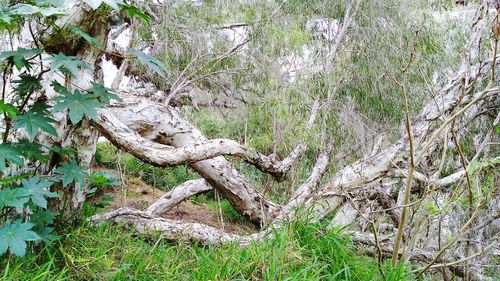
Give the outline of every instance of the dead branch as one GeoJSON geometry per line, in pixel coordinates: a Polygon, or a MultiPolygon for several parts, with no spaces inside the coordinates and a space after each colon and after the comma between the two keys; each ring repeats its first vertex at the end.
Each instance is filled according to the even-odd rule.
{"type": "Polygon", "coordinates": [[[205,179],[199,179],[197,180],[191,180],[173,188],[154,203],[148,207],[148,208],[145,212],[151,215],[155,216],[159,216],[167,212],[172,208],[188,198],[193,196],[199,194],[212,190],[212,187],[207,183],[205,179]]]}

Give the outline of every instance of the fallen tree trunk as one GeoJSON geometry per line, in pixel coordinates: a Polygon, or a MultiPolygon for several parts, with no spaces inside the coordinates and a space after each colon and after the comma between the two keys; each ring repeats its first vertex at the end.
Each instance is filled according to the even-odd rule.
{"type": "Polygon", "coordinates": [[[165,194],[153,204],[149,206],[145,212],[153,216],[160,216],[168,211],[177,205],[181,202],[195,195],[203,193],[209,191],[213,189],[204,179],[200,179],[196,180],[191,180],[184,183],[180,185],[175,187],[171,190],[165,194]]]}

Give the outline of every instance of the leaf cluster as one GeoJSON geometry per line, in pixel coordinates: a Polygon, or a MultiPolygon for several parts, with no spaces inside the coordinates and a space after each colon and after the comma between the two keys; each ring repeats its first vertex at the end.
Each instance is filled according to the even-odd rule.
{"type": "MultiPolygon", "coordinates": [[[[61,198],[61,201],[67,200],[75,188],[85,188],[90,182],[93,187],[113,186],[121,184],[117,177],[103,173],[96,173],[91,178],[77,160],[75,150],[70,147],[61,147],[57,145],[60,137],[61,119],[56,113],[67,115],[71,125],[76,126],[84,119],[98,120],[98,109],[102,108],[113,100],[121,100],[111,90],[91,80],[89,89],[82,89],[71,82],[79,79],[84,71],[92,71],[92,66],[77,56],[73,56],[62,53],[52,53],[40,46],[42,34],[35,33],[33,48],[20,48],[0,52],[0,62],[2,66],[4,80],[8,80],[12,86],[12,95],[5,95],[5,89],[0,100],[0,113],[5,124],[0,128],[5,128],[0,146],[0,256],[8,252],[18,256],[24,256],[32,242],[37,243],[41,241],[48,243],[56,237],[53,232],[56,213],[50,207],[49,201],[61,198]],[[57,78],[50,81],[50,86],[58,95],[49,100],[45,95],[46,87],[42,80],[46,72],[57,78]],[[43,163],[50,168],[48,172],[46,168],[41,168],[43,163]]],[[[0,8],[0,32],[19,33],[24,21],[35,22],[45,29],[52,28],[63,31],[61,36],[78,36],[92,46],[101,49],[105,47],[103,42],[93,37],[77,26],[59,27],[55,19],[69,14],[69,9],[76,0],[32,0],[0,8]]],[[[149,23],[150,18],[138,8],[123,0],[83,0],[94,11],[105,5],[115,10],[122,10],[131,16],[135,16],[149,23]]],[[[169,72],[158,60],[140,51],[128,51],[159,75],[165,75],[169,72]]]]}

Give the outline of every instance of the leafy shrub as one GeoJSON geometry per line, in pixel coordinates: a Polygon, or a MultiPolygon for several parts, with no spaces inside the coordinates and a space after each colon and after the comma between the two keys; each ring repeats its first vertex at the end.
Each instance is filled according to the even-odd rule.
{"type": "MultiPolygon", "coordinates": [[[[60,122],[64,124],[64,129],[75,127],[84,122],[97,119],[97,109],[119,98],[102,85],[89,81],[91,85],[86,90],[77,86],[73,89],[65,88],[70,81],[80,75],[79,70],[91,69],[90,65],[74,56],[68,56],[52,49],[46,50],[39,47],[49,48],[51,42],[45,41],[43,46],[39,46],[41,32],[32,35],[33,43],[37,48],[19,48],[0,52],[0,64],[3,80],[3,84],[0,102],[0,112],[2,116],[0,150],[0,256],[8,252],[18,256],[24,256],[31,246],[42,241],[49,242],[54,239],[53,228],[57,210],[64,215],[76,189],[84,188],[91,178],[86,172],[86,167],[81,167],[77,161],[75,150],[67,147],[59,147],[53,143],[61,142],[55,126],[60,122]],[[47,72],[59,74],[51,76],[50,87],[58,94],[48,101],[41,82],[47,72]],[[61,113],[68,120],[56,120],[56,113],[61,113]],[[62,77],[65,85],[60,84],[57,77],[62,77]],[[48,69],[44,61],[50,64],[48,69]]],[[[13,38],[20,34],[26,21],[34,22],[43,30],[56,27],[56,18],[67,14],[68,8],[63,1],[10,1],[11,6],[5,6],[3,0],[0,6],[0,33],[2,40],[7,32],[13,38]]],[[[58,37],[66,42],[86,40],[91,45],[103,45],[96,39],[77,28],[58,28],[58,37]]],[[[123,8],[128,12],[143,16],[139,10],[121,1],[120,8],[117,1],[107,0],[105,3],[116,9],[123,8]]],[[[98,185],[115,184],[102,175],[95,174],[92,180],[98,185]]],[[[98,9],[104,1],[86,1],[94,9],[98,9]]],[[[147,55],[140,52],[136,54],[142,63],[148,64],[147,55]]],[[[104,7],[103,11],[110,11],[104,7]]]]}

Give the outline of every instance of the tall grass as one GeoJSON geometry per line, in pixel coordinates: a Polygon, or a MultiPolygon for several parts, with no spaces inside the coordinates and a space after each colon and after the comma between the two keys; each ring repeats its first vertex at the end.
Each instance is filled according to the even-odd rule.
{"type": "Polygon", "coordinates": [[[43,248],[35,254],[30,254],[23,259],[10,256],[0,260],[0,272],[1,280],[410,280],[409,269],[403,266],[394,268],[384,264],[385,279],[380,275],[375,259],[356,254],[353,243],[337,229],[324,232],[322,226],[295,222],[277,233],[275,239],[253,244],[244,248],[231,244],[218,247],[165,242],[159,235],[142,238],[135,236],[132,231],[115,226],[105,225],[94,227],[84,224],[77,228],[73,229],[51,245],[43,248]]]}

